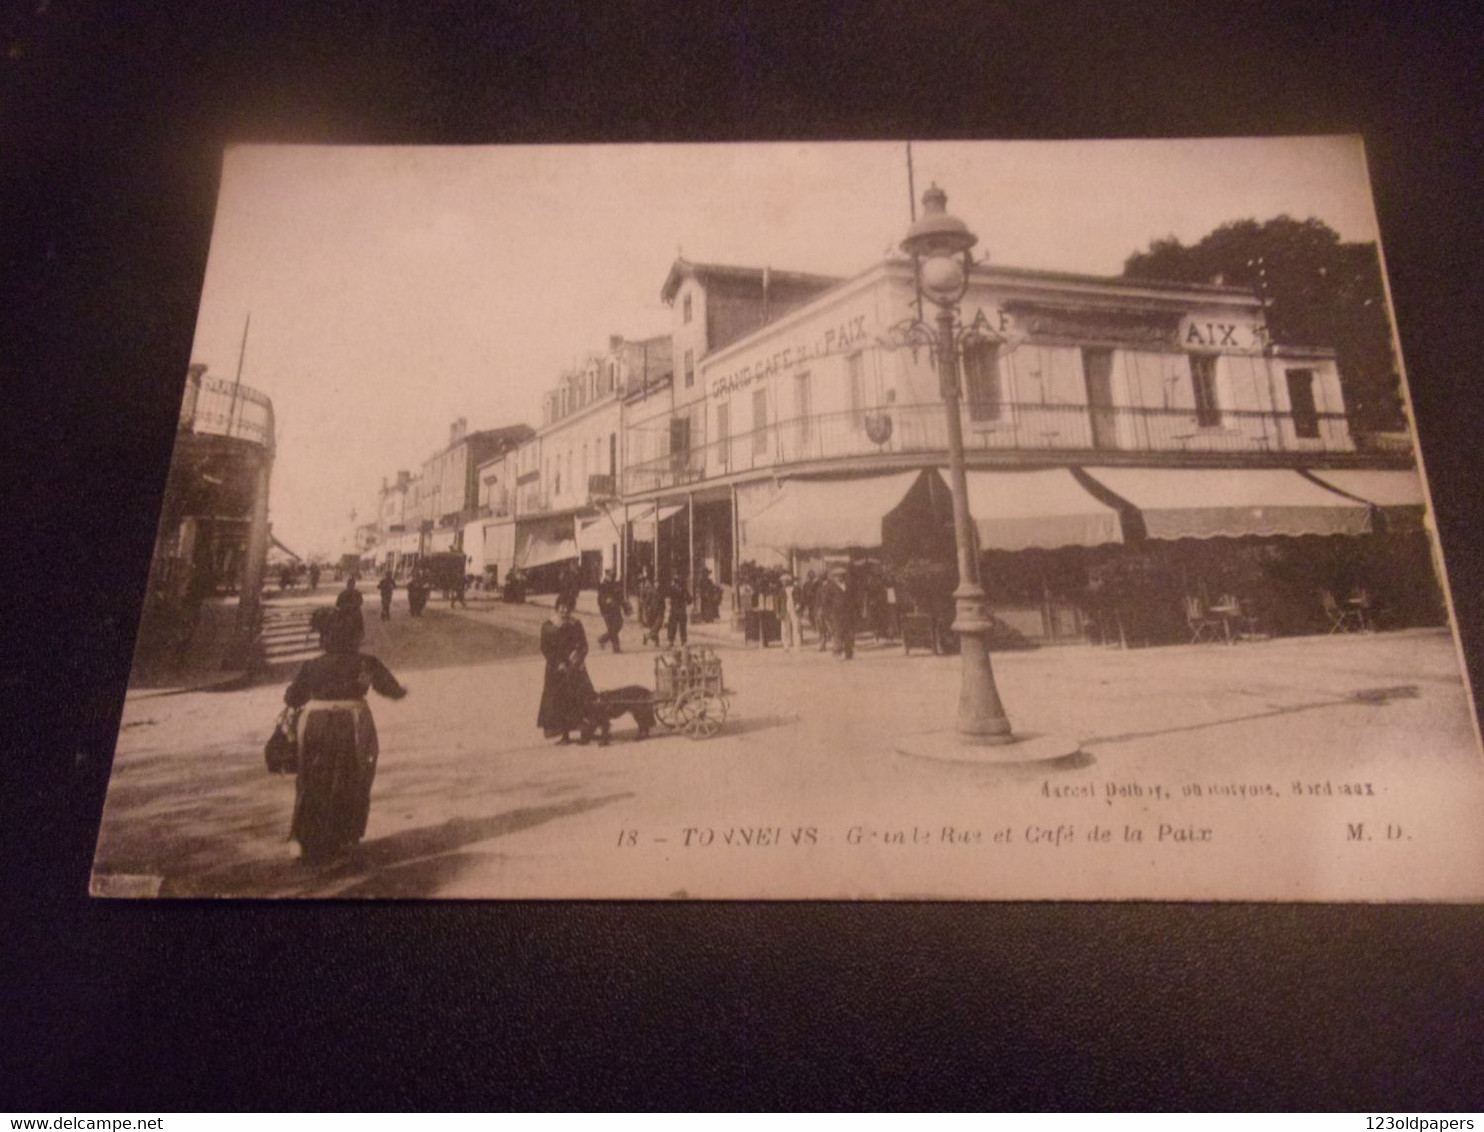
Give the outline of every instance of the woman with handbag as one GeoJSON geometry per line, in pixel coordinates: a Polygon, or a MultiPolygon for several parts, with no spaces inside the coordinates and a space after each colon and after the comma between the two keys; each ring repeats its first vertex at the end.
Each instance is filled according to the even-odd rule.
{"type": "Polygon", "coordinates": [[[542,625],[540,645],[546,664],[542,694],[536,722],[547,738],[559,737],[562,744],[570,743],[570,731],[581,729],[590,703],[596,694],[585,666],[585,659],[589,651],[584,628],[574,617],[573,605],[567,596],[559,596],[551,619],[542,625]]]}
{"type": "Polygon", "coordinates": [[[365,699],[369,688],[391,699],[400,699],[408,692],[378,658],[358,652],[365,629],[358,610],[336,610],[323,634],[325,654],[305,663],[284,694],[285,704],[300,709],[297,727],[298,775],[290,837],[300,843],[303,861],[311,864],[325,861],[360,840],[365,831],[379,748],[374,721],[365,699]]]}

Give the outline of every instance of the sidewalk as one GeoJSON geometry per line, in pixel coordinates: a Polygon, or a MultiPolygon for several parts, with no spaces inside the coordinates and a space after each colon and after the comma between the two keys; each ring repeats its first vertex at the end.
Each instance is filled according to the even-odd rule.
{"type": "Polygon", "coordinates": [[[249,675],[246,670],[226,667],[226,657],[235,632],[238,598],[233,596],[212,598],[203,602],[185,649],[161,647],[155,657],[146,657],[137,648],[125,697],[127,701],[235,686],[249,675]]]}

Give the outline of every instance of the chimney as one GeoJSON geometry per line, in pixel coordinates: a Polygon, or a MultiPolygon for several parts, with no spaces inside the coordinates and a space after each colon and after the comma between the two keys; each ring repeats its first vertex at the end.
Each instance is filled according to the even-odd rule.
{"type": "Polygon", "coordinates": [[[609,339],[609,352],[616,352],[621,348],[624,343],[624,336],[620,334],[610,334],[609,339]]]}
{"type": "Polygon", "coordinates": [[[771,267],[765,266],[763,270],[762,281],[762,323],[771,322],[770,300],[771,267]]]}
{"type": "Polygon", "coordinates": [[[467,418],[460,417],[450,425],[450,445],[455,444],[464,437],[467,427],[467,418]]]}

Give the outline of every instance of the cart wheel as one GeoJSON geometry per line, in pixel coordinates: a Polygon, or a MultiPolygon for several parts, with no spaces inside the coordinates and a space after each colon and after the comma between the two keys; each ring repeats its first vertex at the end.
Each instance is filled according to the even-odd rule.
{"type": "Polygon", "coordinates": [[[679,720],[676,713],[677,701],[672,699],[664,699],[655,701],[654,710],[656,719],[667,729],[676,729],[679,725],[679,720]]]}
{"type": "Polygon", "coordinates": [[[726,706],[723,700],[702,689],[694,689],[683,696],[677,707],[677,713],[680,717],[680,725],[691,739],[698,740],[710,738],[719,732],[725,720],[726,706]]]}
{"type": "Polygon", "coordinates": [[[696,693],[693,688],[680,692],[672,703],[672,709],[671,713],[674,720],[673,727],[678,730],[687,731],[696,712],[695,699],[696,693]]]}

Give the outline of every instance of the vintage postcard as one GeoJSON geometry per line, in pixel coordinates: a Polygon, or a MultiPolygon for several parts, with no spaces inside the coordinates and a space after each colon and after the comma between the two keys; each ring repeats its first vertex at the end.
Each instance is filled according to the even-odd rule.
{"type": "Polygon", "coordinates": [[[240,146],[227,151],[192,357],[92,876],[98,896],[313,898],[1076,899],[1474,901],[1484,897],[1484,766],[1408,404],[1361,140],[1308,139],[424,148],[240,146]]]}

